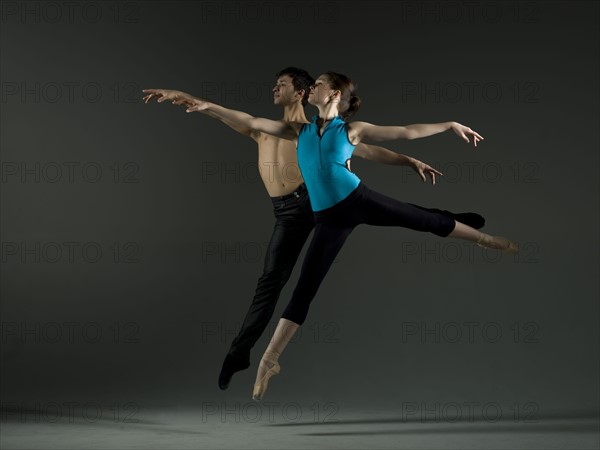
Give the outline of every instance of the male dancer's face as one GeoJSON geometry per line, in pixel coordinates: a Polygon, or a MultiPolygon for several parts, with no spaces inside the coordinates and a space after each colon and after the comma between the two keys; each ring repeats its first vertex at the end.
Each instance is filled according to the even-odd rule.
{"type": "Polygon", "coordinates": [[[292,78],[288,75],[283,75],[278,78],[275,85],[273,89],[273,100],[274,104],[283,106],[290,105],[294,103],[302,100],[302,91],[296,91],[294,87],[292,78]]]}

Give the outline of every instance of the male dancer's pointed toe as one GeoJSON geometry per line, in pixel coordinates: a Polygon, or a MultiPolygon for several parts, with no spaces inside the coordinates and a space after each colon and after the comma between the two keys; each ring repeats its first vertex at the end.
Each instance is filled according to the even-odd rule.
{"type": "Polygon", "coordinates": [[[218,382],[219,387],[222,391],[228,389],[232,376],[237,372],[246,369],[250,366],[250,362],[246,358],[241,358],[231,354],[228,354],[226,357],[219,375],[218,382]]]}
{"type": "Polygon", "coordinates": [[[231,379],[233,375],[233,372],[226,372],[222,371],[219,375],[218,383],[220,390],[224,390],[228,389],[231,379]]]}

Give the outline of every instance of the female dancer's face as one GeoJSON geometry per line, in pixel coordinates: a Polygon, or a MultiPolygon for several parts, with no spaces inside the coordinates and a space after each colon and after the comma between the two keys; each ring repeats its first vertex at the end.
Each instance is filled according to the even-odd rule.
{"type": "Polygon", "coordinates": [[[321,75],[316,79],[315,83],[310,87],[310,91],[308,99],[308,103],[315,105],[323,105],[327,103],[330,99],[330,97],[333,92],[329,83],[325,75],[321,75]]]}

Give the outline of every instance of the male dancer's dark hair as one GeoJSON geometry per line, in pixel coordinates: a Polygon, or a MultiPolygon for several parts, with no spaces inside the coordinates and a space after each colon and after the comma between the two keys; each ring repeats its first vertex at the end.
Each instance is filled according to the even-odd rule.
{"type": "Polygon", "coordinates": [[[302,69],[295,67],[288,67],[281,70],[276,74],[276,79],[284,75],[288,75],[292,80],[295,91],[304,90],[304,95],[302,101],[302,105],[305,107],[308,101],[308,96],[310,92],[310,86],[314,84],[315,80],[310,76],[308,72],[302,69]]]}

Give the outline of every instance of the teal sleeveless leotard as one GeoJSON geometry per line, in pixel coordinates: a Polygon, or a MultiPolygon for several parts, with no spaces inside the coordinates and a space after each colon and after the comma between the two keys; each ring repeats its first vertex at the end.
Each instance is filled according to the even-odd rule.
{"type": "Polygon", "coordinates": [[[322,135],[319,134],[319,129],[316,122],[319,116],[315,115],[310,123],[304,124],[298,136],[297,149],[298,163],[307,188],[313,212],[323,210],[336,204],[348,196],[360,184],[360,179],[346,167],[346,163],[351,157],[355,147],[349,142],[346,126],[346,122],[337,115],[324,129],[322,135]]]}

